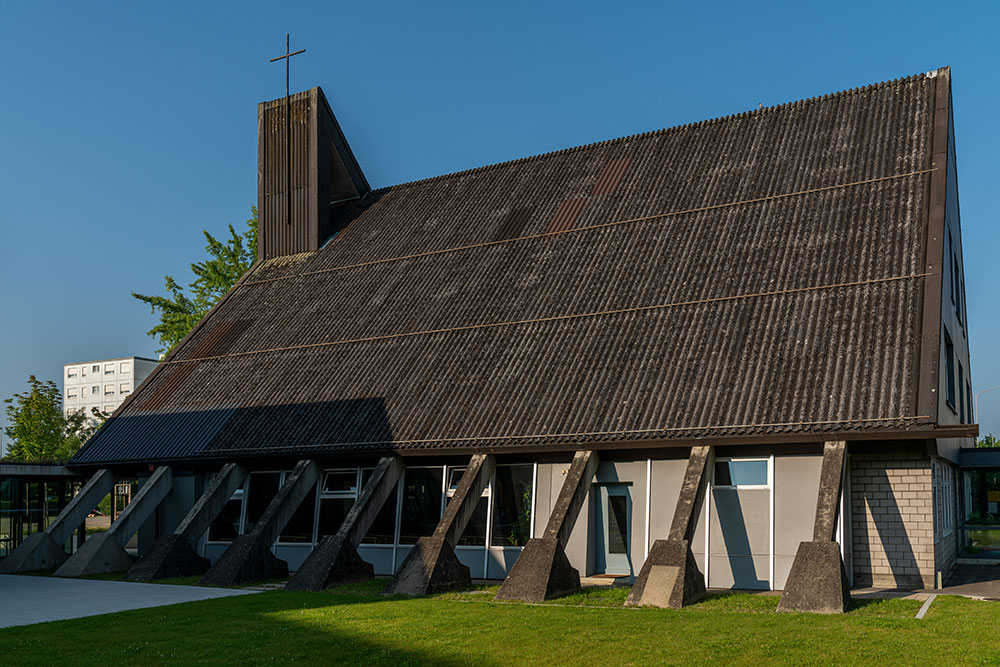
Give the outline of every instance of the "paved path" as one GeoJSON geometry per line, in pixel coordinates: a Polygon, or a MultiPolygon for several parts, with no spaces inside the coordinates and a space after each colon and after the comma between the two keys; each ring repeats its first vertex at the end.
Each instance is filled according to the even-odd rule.
{"type": "Polygon", "coordinates": [[[977,564],[960,564],[955,566],[949,575],[946,587],[938,592],[942,594],[952,594],[991,599],[1000,599],[1000,565],[994,564],[981,565],[977,564]]]}
{"type": "Polygon", "coordinates": [[[0,575],[0,628],[49,621],[83,617],[128,610],[254,593],[253,591],[187,586],[136,583],[116,581],[92,580],[20,575],[0,575]]]}

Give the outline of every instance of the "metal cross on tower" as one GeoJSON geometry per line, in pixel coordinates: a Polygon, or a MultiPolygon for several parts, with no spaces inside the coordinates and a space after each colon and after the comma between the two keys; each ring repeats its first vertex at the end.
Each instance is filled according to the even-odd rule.
{"type": "Polygon", "coordinates": [[[291,154],[290,111],[289,77],[290,71],[290,57],[306,52],[305,48],[295,52],[290,52],[290,43],[289,34],[286,32],[286,52],[284,55],[271,59],[270,62],[275,62],[284,59],[286,62],[286,82],[285,113],[286,167],[286,187],[287,211],[286,224],[291,224],[292,208],[291,167],[292,163],[291,154]]]}

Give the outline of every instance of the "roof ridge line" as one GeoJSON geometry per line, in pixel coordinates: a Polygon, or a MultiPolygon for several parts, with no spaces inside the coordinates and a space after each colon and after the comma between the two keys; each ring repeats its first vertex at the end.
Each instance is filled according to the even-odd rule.
{"type": "Polygon", "coordinates": [[[861,94],[869,91],[920,79],[936,78],[940,70],[932,70],[928,72],[909,75],[862,86],[790,101],[775,105],[716,117],[589,143],[479,166],[420,179],[412,180],[373,189],[371,193],[384,193],[400,188],[416,186],[521,163],[547,158],[602,146],[673,133],[716,124],[740,118],[756,116],[779,111],[796,106],[810,104],[835,98],[861,94]]]}

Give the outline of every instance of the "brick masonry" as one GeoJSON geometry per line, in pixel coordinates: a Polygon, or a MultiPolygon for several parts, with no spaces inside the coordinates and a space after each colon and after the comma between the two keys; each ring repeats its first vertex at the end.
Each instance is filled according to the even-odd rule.
{"type": "Polygon", "coordinates": [[[935,583],[936,563],[932,462],[930,458],[914,451],[890,453],[851,453],[850,477],[854,585],[901,588],[933,588],[935,583]]]}

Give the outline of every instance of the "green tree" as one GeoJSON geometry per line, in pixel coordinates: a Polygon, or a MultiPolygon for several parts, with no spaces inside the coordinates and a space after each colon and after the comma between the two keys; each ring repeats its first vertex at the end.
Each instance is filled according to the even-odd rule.
{"type": "Polygon", "coordinates": [[[161,348],[156,351],[165,354],[173,350],[187,334],[252,265],[256,258],[257,242],[258,212],[254,205],[244,233],[238,233],[232,224],[228,225],[229,237],[224,243],[218,240],[205,229],[203,233],[208,243],[205,248],[209,256],[206,260],[190,264],[196,278],[188,285],[189,296],[171,275],[164,276],[167,296],[144,295],[132,292],[132,296],[150,306],[153,313],[159,315],[159,323],[147,333],[159,341],[161,348]]]}
{"type": "Polygon", "coordinates": [[[12,441],[8,448],[7,460],[23,462],[64,462],[69,460],[96,430],[107,416],[94,408],[92,417],[80,411],[64,417],[62,409],[61,393],[53,381],[40,381],[32,374],[28,380],[29,390],[4,400],[8,426],[3,431],[12,441]]]}
{"type": "Polygon", "coordinates": [[[1000,442],[991,433],[979,439],[976,444],[977,447],[1000,447],[1000,442]]]}

